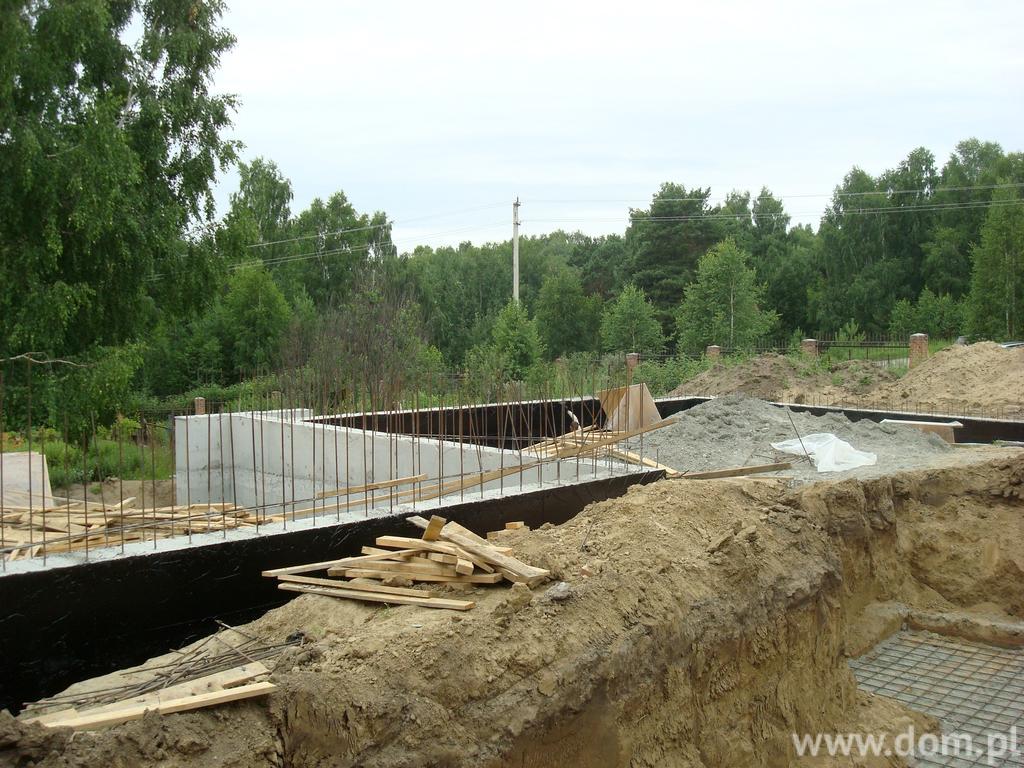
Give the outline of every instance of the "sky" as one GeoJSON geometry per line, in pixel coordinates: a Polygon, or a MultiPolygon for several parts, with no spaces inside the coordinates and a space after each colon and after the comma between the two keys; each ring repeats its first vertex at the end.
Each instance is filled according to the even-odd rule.
{"type": "MultiPolygon", "coordinates": [[[[511,202],[518,196],[524,236],[562,229],[597,235],[625,231],[630,207],[645,207],[662,182],[711,188],[715,200],[736,189],[757,194],[763,185],[782,198],[795,223],[816,224],[834,189],[854,164],[873,174],[895,166],[918,145],[933,151],[939,168],[960,140],[971,137],[1000,142],[1006,151],[1024,151],[1024,3],[987,1],[720,2],[401,2],[231,0],[223,23],[238,39],[215,78],[215,89],[239,96],[232,137],[243,141],[242,160],[265,157],[276,162],[294,188],[293,213],[342,189],[359,212],[384,211],[394,220],[393,239],[403,253],[417,246],[505,240],[511,236],[511,202]]],[[[233,171],[223,178],[216,193],[222,213],[238,181],[233,171]]]]}

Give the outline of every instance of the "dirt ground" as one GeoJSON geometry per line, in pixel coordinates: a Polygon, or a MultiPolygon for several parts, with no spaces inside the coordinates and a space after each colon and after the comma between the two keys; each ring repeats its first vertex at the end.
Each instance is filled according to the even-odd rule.
{"type": "Polygon", "coordinates": [[[855,405],[882,409],[987,416],[1001,418],[1019,418],[1024,412],[1024,348],[1006,350],[990,341],[966,346],[954,346],[936,353],[899,377],[890,369],[866,360],[841,362],[824,369],[800,358],[768,354],[737,364],[722,363],[678,386],[671,394],[707,396],[743,393],[766,400],[826,405],[855,405]]]}
{"type": "Polygon", "coordinates": [[[272,677],[280,689],[268,697],[179,715],[157,716],[95,732],[47,731],[0,714],[0,765],[62,766],[290,766],[693,766],[902,765],[897,758],[801,762],[793,754],[790,732],[898,732],[913,722],[919,733],[938,724],[887,698],[860,693],[845,661],[906,623],[996,642],[1024,644],[1024,490],[1024,452],[1005,450],[998,459],[923,470],[874,479],[820,483],[789,490],[756,480],[666,481],[632,489],[622,497],[593,505],[564,525],[497,535],[524,560],[551,569],[556,585],[483,587],[466,592],[478,605],[467,613],[374,607],[304,594],[243,628],[247,633],[276,642],[301,629],[314,641],[283,658],[272,677]]]}

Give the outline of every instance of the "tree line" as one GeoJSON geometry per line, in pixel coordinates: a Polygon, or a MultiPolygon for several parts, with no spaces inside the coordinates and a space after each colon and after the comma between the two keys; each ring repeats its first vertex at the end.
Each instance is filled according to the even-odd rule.
{"type": "Polygon", "coordinates": [[[0,359],[28,352],[92,365],[94,383],[73,386],[114,403],[130,389],[160,398],[204,385],[237,383],[261,371],[312,366],[367,389],[448,370],[488,371],[498,378],[520,380],[550,361],[575,354],[634,351],[649,355],[696,355],[710,342],[741,350],[763,340],[823,333],[928,334],[1002,339],[1020,336],[1024,288],[1024,155],[975,138],[963,140],[942,164],[924,147],[877,176],[854,166],[837,186],[817,228],[793,225],[782,199],[768,190],[730,193],[716,203],[710,188],[667,182],[653,192],[649,206],[631,210],[624,232],[599,236],[561,231],[521,239],[521,303],[511,298],[511,241],[397,251],[385,211],[357,212],[342,190],[294,212],[294,187],[270,158],[238,162],[240,145],[226,137],[235,101],[210,89],[216,67],[235,39],[221,25],[222,3],[175,0],[85,1],[72,4],[31,4],[6,8],[0,31],[0,174],[0,359]],[[219,173],[237,163],[240,181],[222,218],[216,216],[211,189],[219,173]],[[128,27],[139,24],[139,40],[126,43],[128,27]]]}

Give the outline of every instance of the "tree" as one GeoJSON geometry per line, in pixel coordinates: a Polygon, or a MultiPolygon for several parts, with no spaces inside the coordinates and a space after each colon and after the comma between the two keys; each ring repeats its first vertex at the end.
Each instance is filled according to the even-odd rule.
{"type": "Polygon", "coordinates": [[[220,308],[219,323],[223,349],[227,352],[233,370],[243,375],[266,369],[277,362],[282,341],[291,321],[291,310],[284,296],[260,262],[252,262],[236,270],[229,280],[227,292],[220,308]]]}
{"type": "Polygon", "coordinates": [[[748,264],[748,257],[730,237],[710,250],[699,262],[696,281],[687,287],[677,317],[677,330],[680,348],[688,352],[697,352],[712,344],[724,345],[731,349],[742,349],[750,347],[773,328],[777,321],[777,314],[761,309],[764,287],[757,284],[755,272],[748,264]]]}
{"type": "Polygon", "coordinates": [[[599,296],[585,296],[578,274],[571,269],[562,268],[547,277],[543,283],[536,304],[535,318],[547,352],[551,357],[558,357],[568,353],[586,351],[597,351],[600,344],[600,326],[601,304],[599,296]]]}
{"type": "Polygon", "coordinates": [[[5,180],[0,197],[0,353],[31,350],[63,354],[79,352],[98,344],[117,344],[139,333],[141,321],[154,315],[144,310],[148,292],[158,292],[161,281],[176,282],[182,273],[181,241],[214,217],[212,185],[216,174],[234,160],[236,144],[223,138],[235,100],[209,91],[215,68],[235,39],[218,25],[224,5],[217,0],[199,3],[188,0],[83,0],[76,2],[6,4],[0,26],[4,40],[0,62],[0,176],[5,180]],[[129,28],[139,19],[136,44],[126,40],[137,32],[129,28]]]}
{"type": "Polygon", "coordinates": [[[661,326],[657,318],[655,308],[647,299],[644,290],[632,284],[627,284],[618,297],[605,308],[601,324],[601,336],[605,350],[617,352],[634,352],[652,354],[662,352],[665,342],[661,326]]]}
{"type": "Polygon", "coordinates": [[[999,190],[993,197],[994,206],[990,208],[981,231],[981,243],[973,249],[974,262],[970,295],[968,301],[968,327],[972,334],[995,339],[1014,339],[1024,331],[1023,315],[1024,307],[1024,206],[1014,190],[999,190]]]}
{"type": "Polygon", "coordinates": [[[722,238],[725,225],[720,217],[721,209],[710,204],[711,188],[688,188],[679,184],[665,183],[653,197],[649,208],[630,210],[630,223],[626,237],[633,254],[632,281],[645,292],[657,310],[664,329],[669,327],[673,310],[685,286],[692,280],[698,260],[707,249],[722,238]]]}
{"type": "Polygon", "coordinates": [[[529,318],[523,305],[513,299],[509,301],[497,316],[492,333],[493,345],[502,370],[508,379],[518,381],[524,380],[530,368],[542,359],[543,353],[543,346],[535,323],[529,318]]]}

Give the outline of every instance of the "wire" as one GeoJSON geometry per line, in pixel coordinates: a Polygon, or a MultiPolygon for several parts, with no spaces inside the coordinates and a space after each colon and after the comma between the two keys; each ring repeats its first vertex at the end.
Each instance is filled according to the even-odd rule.
{"type": "MultiPolygon", "coordinates": [[[[266,266],[277,266],[292,262],[302,261],[335,255],[368,251],[376,247],[384,247],[387,243],[371,243],[359,246],[343,246],[332,249],[280,256],[263,260],[257,259],[237,263],[228,266],[229,272],[247,268],[266,266]]],[[[392,248],[395,244],[421,240],[468,231],[477,231],[507,226],[507,222],[479,225],[470,225],[438,232],[429,233],[391,240],[392,248]]],[[[165,273],[156,273],[143,278],[148,282],[154,282],[169,276],[165,273]]]]}
{"type": "MultiPolygon", "coordinates": [[[[872,215],[928,211],[957,210],[998,207],[1024,204],[1024,199],[1003,201],[980,201],[964,203],[931,204],[889,207],[867,208],[847,208],[837,212],[840,215],[872,215]]],[[[787,216],[799,218],[818,214],[809,212],[801,213],[758,213],[748,211],[740,213],[713,213],[683,214],[676,216],[634,216],[627,213],[626,218],[630,221],[680,222],[696,220],[704,221],[756,219],[760,218],[767,219],[787,216]]],[[[530,219],[530,223],[564,223],[615,222],[624,220],[622,216],[614,217],[591,217],[530,219]]]]}
{"type": "MultiPolygon", "coordinates": [[[[1000,184],[948,187],[936,186],[938,187],[904,190],[896,190],[890,189],[859,192],[844,192],[836,191],[829,193],[775,195],[771,193],[749,197],[752,200],[772,198],[776,200],[841,197],[852,197],[880,195],[916,194],[967,191],[1008,189],[1024,187],[1024,183],[1006,183],[1000,184]]],[[[612,203],[651,202],[648,198],[624,198],[622,199],[524,199],[522,203],[547,204],[612,203]]],[[[709,197],[691,197],[657,198],[657,202],[702,202],[708,200],[709,197]]]]}
{"type": "Polygon", "coordinates": [[[498,203],[442,213],[424,215],[400,220],[390,219],[381,224],[369,225],[365,226],[299,236],[292,238],[270,241],[263,241],[245,246],[249,248],[255,248],[296,242],[323,237],[328,237],[370,230],[387,228],[399,224],[458,215],[506,206],[508,203],[498,203]]]}

